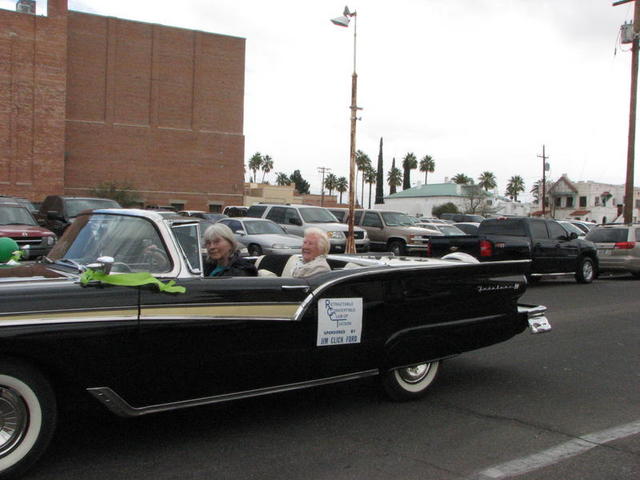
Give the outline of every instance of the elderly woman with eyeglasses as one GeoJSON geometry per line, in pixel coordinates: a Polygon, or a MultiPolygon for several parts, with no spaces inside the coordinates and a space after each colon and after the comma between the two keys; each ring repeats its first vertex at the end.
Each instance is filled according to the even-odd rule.
{"type": "Polygon", "coordinates": [[[205,230],[204,241],[207,254],[207,258],[204,264],[204,276],[209,277],[234,276],[257,276],[257,271],[254,265],[246,259],[240,257],[239,251],[240,246],[230,228],[224,224],[216,223],[205,230]]]}

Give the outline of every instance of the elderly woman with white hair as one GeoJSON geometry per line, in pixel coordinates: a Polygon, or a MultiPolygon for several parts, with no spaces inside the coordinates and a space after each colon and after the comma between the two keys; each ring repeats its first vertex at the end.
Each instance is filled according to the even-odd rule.
{"type": "Polygon", "coordinates": [[[292,272],[292,277],[297,278],[306,277],[332,270],[327,262],[326,257],[330,249],[330,241],[325,231],[315,227],[312,227],[305,230],[302,249],[302,257],[295,266],[292,272]]]}
{"type": "Polygon", "coordinates": [[[254,265],[247,260],[240,257],[239,252],[240,246],[230,228],[223,224],[217,223],[212,225],[205,231],[204,238],[205,247],[207,252],[207,258],[204,264],[204,276],[209,277],[232,276],[257,276],[257,271],[254,265]]]}

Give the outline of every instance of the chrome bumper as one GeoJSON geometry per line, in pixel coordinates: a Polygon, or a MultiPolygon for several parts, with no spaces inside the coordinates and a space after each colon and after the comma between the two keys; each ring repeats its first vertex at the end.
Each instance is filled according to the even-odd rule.
{"type": "Polygon", "coordinates": [[[535,334],[547,332],[552,328],[546,316],[547,306],[518,305],[518,313],[526,316],[531,332],[535,334]]]}

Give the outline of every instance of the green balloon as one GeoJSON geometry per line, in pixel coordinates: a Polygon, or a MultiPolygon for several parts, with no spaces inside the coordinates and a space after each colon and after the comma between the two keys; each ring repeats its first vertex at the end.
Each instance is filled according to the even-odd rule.
{"type": "Polygon", "coordinates": [[[14,252],[19,250],[19,246],[13,239],[6,237],[0,237],[0,263],[5,263],[9,261],[13,255],[14,252]]]}

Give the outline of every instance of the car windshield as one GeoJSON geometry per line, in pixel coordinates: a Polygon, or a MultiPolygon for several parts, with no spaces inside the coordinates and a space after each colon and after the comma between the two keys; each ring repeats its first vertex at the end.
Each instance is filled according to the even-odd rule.
{"type": "Polygon", "coordinates": [[[336,217],[332,213],[327,210],[323,208],[300,208],[299,211],[301,215],[306,223],[339,223],[336,217]]]}
{"type": "Polygon", "coordinates": [[[25,207],[0,205],[0,225],[22,225],[39,226],[29,211],[25,207]]]}
{"type": "Polygon", "coordinates": [[[558,222],[570,233],[575,233],[579,236],[583,236],[585,235],[584,231],[583,231],[575,225],[568,222],[558,222]]]}
{"type": "Polygon", "coordinates": [[[80,212],[91,209],[108,208],[119,208],[120,206],[115,200],[105,199],[94,199],[89,198],[85,199],[66,199],[67,217],[74,217],[78,216],[80,212]]]}
{"type": "Polygon", "coordinates": [[[282,227],[275,223],[269,222],[249,221],[245,221],[244,224],[247,234],[253,235],[266,234],[275,234],[286,235],[286,233],[282,227]]]}
{"type": "Polygon", "coordinates": [[[69,260],[84,265],[94,262],[98,257],[109,256],[114,258],[113,272],[147,272],[158,273],[171,270],[171,265],[165,247],[157,231],[151,222],[144,218],[121,215],[93,214],[79,216],[76,221],[72,223],[48,256],[51,261],[69,260]]]}
{"type": "Polygon", "coordinates": [[[409,217],[405,214],[396,212],[382,212],[381,214],[387,226],[412,225],[413,223],[409,217]]]}
{"type": "Polygon", "coordinates": [[[628,237],[628,228],[595,228],[588,233],[585,238],[590,241],[596,243],[612,243],[623,242],[627,241],[628,237]]]}

